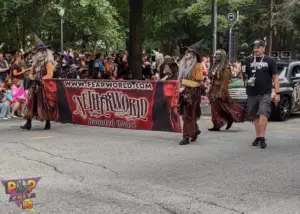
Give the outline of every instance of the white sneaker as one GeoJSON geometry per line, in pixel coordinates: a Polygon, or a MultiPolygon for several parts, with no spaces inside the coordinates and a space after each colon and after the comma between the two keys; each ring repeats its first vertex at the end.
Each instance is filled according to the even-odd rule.
{"type": "Polygon", "coordinates": [[[10,116],[6,116],[6,118],[11,119],[13,117],[10,116]]]}
{"type": "Polygon", "coordinates": [[[3,120],[8,120],[8,118],[6,117],[1,117],[0,119],[3,120]]]}
{"type": "Polygon", "coordinates": [[[17,116],[15,115],[11,115],[11,118],[17,118],[17,116]]]}

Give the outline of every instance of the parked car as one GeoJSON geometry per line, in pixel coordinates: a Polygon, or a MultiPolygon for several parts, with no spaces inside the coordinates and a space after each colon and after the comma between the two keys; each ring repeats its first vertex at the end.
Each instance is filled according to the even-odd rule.
{"type": "MultiPolygon", "coordinates": [[[[271,120],[283,121],[287,120],[290,116],[290,114],[300,111],[300,61],[284,61],[280,60],[276,61],[278,73],[279,73],[280,85],[280,90],[279,88],[280,96],[280,103],[276,106],[272,101],[271,120]]],[[[229,88],[229,92],[234,101],[246,108],[247,103],[247,99],[246,90],[243,86],[238,88],[229,88]]],[[[275,93],[273,88],[272,95],[273,100],[275,93]]]]}

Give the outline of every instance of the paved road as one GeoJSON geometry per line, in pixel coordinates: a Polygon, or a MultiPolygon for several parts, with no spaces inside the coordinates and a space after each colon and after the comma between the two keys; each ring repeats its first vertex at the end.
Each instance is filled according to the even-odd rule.
{"type": "MultiPolygon", "coordinates": [[[[179,213],[218,213],[222,214],[233,213],[256,213],[267,214],[300,213],[300,133],[299,129],[300,121],[296,118],[285,123],[273,123],[269,124],[268,141],[268,148],[264,150],[251,147],[254,133],[249,123],[234,125],[231,131],[218,133],[209,133],[205,130],[211,126],[210,121],[204,118],[199,122],[203,132],[197,143],[185,146],[177,145],[181,138],[180,134],[109,129],[58,124],[54,124],[52,131],[41,131],[43,124],[38,122],[34,122],[34,130],[28,132],[19,130],[20,120],[0,122],[1,143],[0,152],[0,175],[1,179],[8,179],[43,176],[35,190],[37,198],[33,200],[37,213],[69,213],[73,214],[126,213],[132,214],[149,213],[153,214],[160,213],[172,214],[179,213]]],[[[14,203],[8,201],[9,196],[4,193],[4,187],[0,186],[0,213],[23,213],[14,203]]]]}

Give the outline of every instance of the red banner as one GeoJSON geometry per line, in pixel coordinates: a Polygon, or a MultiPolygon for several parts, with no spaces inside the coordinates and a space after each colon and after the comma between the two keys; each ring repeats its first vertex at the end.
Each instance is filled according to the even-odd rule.
{"type": "Polygon", "coordinates": [[[56,84],[57,92],[57,103],[59,111],[58,121],[64,123],[70,123],[93,126],[130,129],[176,132],[181,132],[180,118],[177,107],[178,106],[179,90],[180,85],[178,81],[168,81],[164,82],[152,81],[113,81],[91,80],[65,80],[51,79],[45,80],[45,84],[56,84]]]}

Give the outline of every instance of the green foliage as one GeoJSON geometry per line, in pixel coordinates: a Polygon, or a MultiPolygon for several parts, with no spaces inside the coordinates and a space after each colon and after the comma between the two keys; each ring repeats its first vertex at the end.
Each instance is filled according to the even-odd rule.
{"type": "Polygon", "coordinates": [[[108,52],[108,48],[124,48],[124,37],[123,28],[118,21],[119,15],[115,7],[111,5],[110,1],[106,0],[66,0],[62,1],[50,0],[11,0],[13,1],[0,0],[0,9],[1,13],[0,24],[2,27],[0,34],[0,42],[4,42],[14,48],[26,48],[27,44],[26,37],[35,33],[48,43],[58,50],[60,49],[60,17],[58,13],[60,7],[66,8],[64,18],[64,36],[65,46],[69,47],[82,49],[84,44],[86,49],[93,48],[104,49],[108,52]],[[99,42],[103,44],[98,46],[99,42]]]}
{"type": "MultiPolygon", "coordinates": [[[[125,49],[126,34],[129,24],[128,20],[129,16],[128,0],[10,0],[0,0],[0,23],[1,27],[0,36],[0,43],[4,42],[15,48],[26,48],[28,35],[35,33],[56,49],[60,50],[60,18],[58,14],[59,7],[66,7],[64,21],[64,39],[65,47],[71,47],[75,49],[95,49],[105,51],[112,49],[125,49]]],[[[142,29],[145,49],[159,48],[164,52],[171,54],[177,53],[178,47],[190,45],[203,38],[205,39],[205,46],[209,48],[212,34],[211,17],[211,0],[145,0],[143,14],[144,28],[142,29]]],[[[288,30],[293,30],[293,41],[297,42],[298,34],[300,27],[300,5],[298,0],[275,0],[273,27],[268,25],[268,21],[270,8],[269,1],[261,0],[218,0],[218,39],[228,30],[230,24],[227,19],[227,13],[234,11],[240,11],[240,18],[237,27],[240,33],[239,42],[248,42],[255,38],[264,38],[271,29],[279,34],[288,30]]]]}

